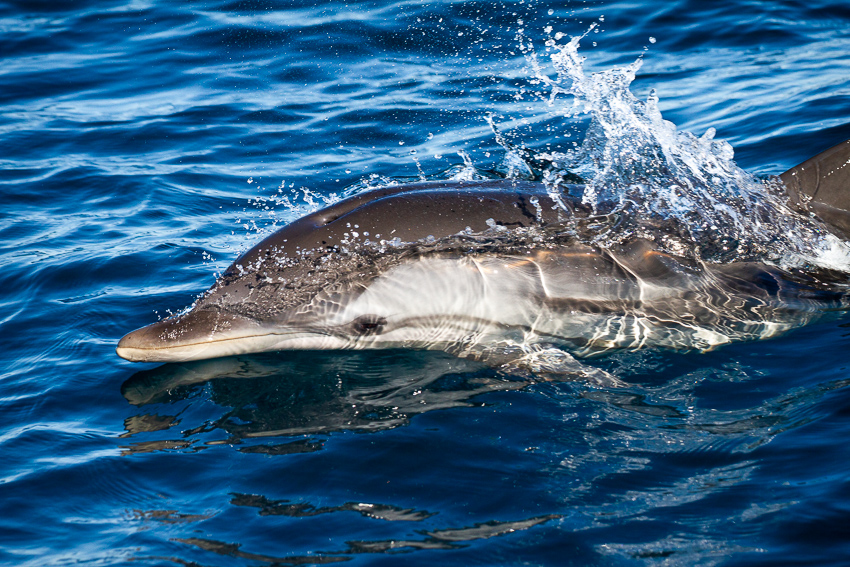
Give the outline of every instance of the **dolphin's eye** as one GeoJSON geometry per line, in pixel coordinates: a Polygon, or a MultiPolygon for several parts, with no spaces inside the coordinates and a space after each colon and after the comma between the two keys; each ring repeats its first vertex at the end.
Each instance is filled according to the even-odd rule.
{"type": "Polygon", "coordinates": [[[352,323],[353,331],[357,334],[364,336],[380,334],[387,323],[386,318],[377,315],[367,314],[356,318],[352,323]]]}

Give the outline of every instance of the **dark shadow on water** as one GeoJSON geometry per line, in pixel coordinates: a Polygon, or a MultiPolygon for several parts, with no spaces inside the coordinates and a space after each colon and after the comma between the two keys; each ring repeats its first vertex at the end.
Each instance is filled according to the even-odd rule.
{"type": "MultiPolygon", "coordinates": [[[[256,561],[276,565],[311,565],[333,563],[352,560],[356,554],[401,553],[417,550],[452,550],[468,546],[470,542],[481,540],[523,531],[561,517],[557,515],[545,515],[518,521],[477,523],[472,526],[441,530],[418,532],[420,538],[401,540],[353,541],[347,542],[347,549],[342,552],[319,552],[305,556],[290,556],[278,557],[246,552],[241,550],[241,545],[201,538],[177,538],[173,541],[191,546],[220,555],[256,561]]],[[[171,561],[183,564],[181,560],[172,557],[171,561]]]]}

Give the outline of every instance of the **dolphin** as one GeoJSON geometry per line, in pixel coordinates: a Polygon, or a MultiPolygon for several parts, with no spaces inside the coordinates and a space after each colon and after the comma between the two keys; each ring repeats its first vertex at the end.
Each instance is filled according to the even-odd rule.
{"type": "MultiPolygon", "coordinates": [[[[240,256],[189,310],[126,334],[117,345],[117,355],[133,362],[178,362],[282,350],[408,348],[438,350],[484,362],[506,370],[576,374],[605,384],[614,379],[575,360],[612,350],[652,347],[705,351],[735,341],[771,338],[815,319],[827,308],[842,306],[843,296],[829,291],[817,277],[790,273],[769,265],[747,262],[711,266],[659,251],[649,240],[638,239],[605,250],[582,243],[574,237],[577,220],[590,218],[578,201],[555,202],[541,182],[504,180],[419,182],[378,189],[350,197],[284,226],[240,256]]],[[[845,239],[850,227],[850,140],[781,174],[791,207],[815,212],[845,239]]]]}

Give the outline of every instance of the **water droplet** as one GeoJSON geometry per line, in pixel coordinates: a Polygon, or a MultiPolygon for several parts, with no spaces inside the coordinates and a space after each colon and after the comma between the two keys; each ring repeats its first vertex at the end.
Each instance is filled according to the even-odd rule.
{"type": "Polygon", "coordinates": [[[657,41],[655,37],[650,36],[649,38],[649,42],[653,44],[657,41]]]}

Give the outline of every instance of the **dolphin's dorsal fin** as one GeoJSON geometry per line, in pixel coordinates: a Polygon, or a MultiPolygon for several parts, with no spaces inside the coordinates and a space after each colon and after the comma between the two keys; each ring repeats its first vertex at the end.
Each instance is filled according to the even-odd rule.
{"type": "Polygon", "coordinates": [[[850,140],[847,140],[786,171],[779,176],[787,188],[791,203],[795,208],[812,210],[824,221],[843,232],[846,236],[850,236],[850,140]]]}

